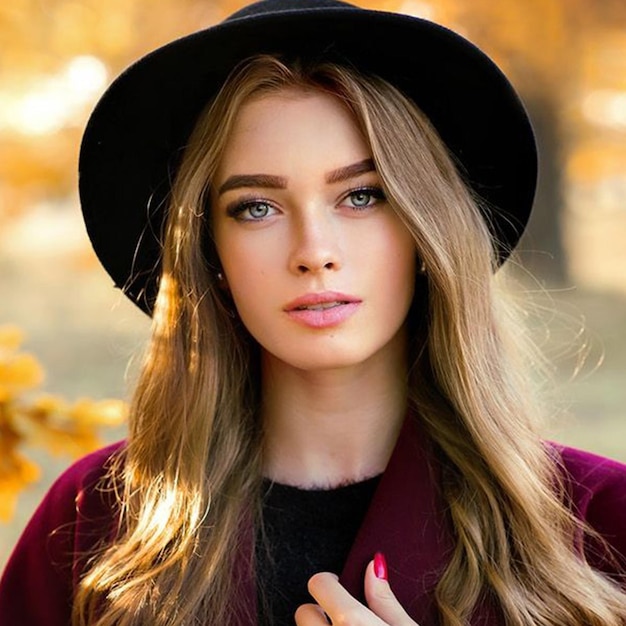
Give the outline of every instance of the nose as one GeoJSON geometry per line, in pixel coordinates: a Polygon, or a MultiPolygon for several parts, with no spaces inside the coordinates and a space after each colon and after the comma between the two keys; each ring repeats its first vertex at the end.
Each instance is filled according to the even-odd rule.
{"type": "Polygon", "coordinates": [[[300,275],[310,273],[319,273],[325,271],[335,271],[340,269],[340,237],[333,219],[322,211],[311,211],[300,215],[294,222],[292,226],[292,246],[289,261],[290,270],[294,273],[300,275]]]}

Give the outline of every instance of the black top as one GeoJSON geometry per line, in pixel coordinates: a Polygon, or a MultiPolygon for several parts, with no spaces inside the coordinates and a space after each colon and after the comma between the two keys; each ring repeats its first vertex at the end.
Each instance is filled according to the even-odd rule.
{"type": "Polygon", "coordinates": [[[256,550],[259,593],[260,623],[269,626],[294,626],[293,614],[299,605],[313,601],[307,590],[307,581],[315,573],[325,571],[340,574],[358,530],[362,522],[380,478],[376,476],[367,480],[331,489],[303,489],[265,481],[264,488],[263,519],[264,532],[259,533],[256,550]]]}

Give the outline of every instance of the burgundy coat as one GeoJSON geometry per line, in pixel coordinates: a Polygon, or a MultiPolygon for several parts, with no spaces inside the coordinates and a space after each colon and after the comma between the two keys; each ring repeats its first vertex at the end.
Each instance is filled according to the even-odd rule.
{"type": "MultiPolygon", "coordinates": [[[[362,599],[362,584],[365,567],[376,551],[382,551],[387,557],[390,584],[401,603],[421,626],[435,626],[438,622],[433,602],[433,591],[453,542],[438,489],[437,468],[412,423],[407,421],[350,552],[340,579],[350,592],[362,599]]],[[[93,488],[103,474],[106,461],[122,444],[116,444],[88,456],[76,463],[60,477],[42,502],[20,539],[0,581],[0,626],[69,626],[72,592],[84,564],[84,559],[96,542],[109,533],[115,514],[111,496],[93,488]]],[[[607,540],[622,560],[622,573],[626,572],[626,465],[573,449],[558,446],[568,478],[575,511],[607,540]]],[[[501,626],[503,621],[492,607],[480,606],[472,620],[472,626],[501,626]]],[[[620,574],[590,548],[587,556],[592,565],[612,575],[620,574]]],[[[253,579],[243,582],[241,591],[248,601],[248,607],[254,611],[256,594],[253,579]]]]}

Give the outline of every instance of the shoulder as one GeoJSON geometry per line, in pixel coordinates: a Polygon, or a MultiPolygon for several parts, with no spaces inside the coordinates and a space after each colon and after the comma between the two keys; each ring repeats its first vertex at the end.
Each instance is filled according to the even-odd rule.
{"type": "Polygon", "coordinates": [[[125,446],[124,442],[118,442],[89,454],[73,464],[55,481],[30,521],[25,532],[26,536],[32,529],[41,535],[48,533],[50,549],[54,548],[55,541],[66,535],[72,535],[74,551],[85,551],[100,538],[104,527],[112,522],[115,503],[115,489],[106,480],[111,461],[122,453],[125,446]]]}
{"type": "Polygon", "coordinates": [[[42,503],[41,508],[47,504],[63,504],[71,500],[73,513],[80,512],[83,506],[91,506],[95,488],[100,484],[107,473],[110,462],[124,450],[125,442],[121,441],[98,450],[80,459],[70,466],[53,484],[42,503]]]}
{"type": "Polygon", "coordinates": [[[14,549],[0,580],[0,612],[6,626],[26,626],[45,623],[51,625],[69,624],[71,610],[71,599],[76,578],[80,575],[81,560],[110,532],[115,515],[112,489],[107,489],[103,480],[107,474],[110,461],[124,450],[124,442],[119,442],[88,455],[73,464],[56,480],[35,512],[14,549]]]}
{"type": "MultiPolygon", "coordinates": [[[[626,571],[626,464],[588,452],[564,446],[553,444],[559,453],[567,487],[574,512],[607,542],[620,562],[622,568],[626,571]]],[[[605,551],[598,545],[593,545],[587,550],[589,561],[602,568],[605,551]]]]}
{"type": "Polygon", "coordinates": [[[46,533],[59,533],[61,529],[69,524],[78,523],[85,518],[93,519],[98,510],[108,507],[111,503],[110,491],[103,487],[103,480],[108,472],[110,461],[124,450],[124,442],[119,442],[96,451],[75,462],[57,478],[38,507],[25,530],[22,540],[35,533],[40,536],[46,533]]]}
{"type": "MultiPolygon", "coordinates": [[[[26,536],[33,532],[40,534],[49,533],[50,537],[61,534],[84,532],[92,525],[103,518],[110,518],[111,507],[114,503],[114,490],[103,481],[107,475],[111,461],[124,451],[124,442],[118,442],[89,454],[74,463],[57,478],[37,509],[25,531],[26,536]]],[[[74,537],[80,542],[81,536],[74,537]]]]}
{"type": "Polygon", "coordinates": [[[626,506],[626,464],[596,454],[557,444],[552,444],[559,454],[566,480],[571,488],[574,501],[581,513],[583,512],[599,498],[605,500],[610,499],[619,509],[626,506]]]}

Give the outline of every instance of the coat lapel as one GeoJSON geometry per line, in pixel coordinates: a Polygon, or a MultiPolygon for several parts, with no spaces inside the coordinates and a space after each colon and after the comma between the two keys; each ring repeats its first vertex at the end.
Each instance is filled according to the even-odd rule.
{"type": "Polygon", "coordinates": [[[440,479],[431,446],[414,416],[410,415],[406,419],[391,457],[345,564],[340,581],[353,595],[363,601],[363,581],[365,569],[375,552],[382,551],[387,560],[391,587],[402,605],[420,626],[433,626],[438,623],[434,606],[432,592],[445,566],[452,547],[452,541],[443,501],[438,490],[440,479]]]}

